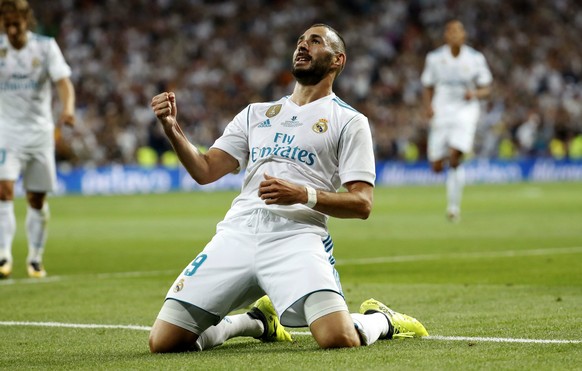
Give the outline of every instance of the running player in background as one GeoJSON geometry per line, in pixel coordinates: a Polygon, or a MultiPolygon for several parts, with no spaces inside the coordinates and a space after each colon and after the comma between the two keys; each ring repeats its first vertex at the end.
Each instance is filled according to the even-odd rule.
{"type": "Polygon", "coordinates": [[[16,221],[14,209],[14,193],[15,183],[21,174],[28,204],[25,225],[29,248],[27,260],[27,270],[30,277],[41,278],[47,275],[42,260],[46,241],[49,210],[46,200],[47,193],[54,190],[56,179],[54,128],[52,112],[52,90],[51,81],[55,83],[62,110],[59,122],[74,126],[75,91],[70,79],[71,71],[54,39],[31,32],[35,24],[33,11],[26,0],[0,0],[0,27],[3,32],[0,36],[0,277],[8,277],[12,271],[12,245],[16,229],[16,221]]]}
{"type": "Polygon", "coordinates": [[[199,184],[212,183],[228,173],[246,170],[241,192],[233,202],[223,221],[218,224],[215,236],[178,277],[170,289],[151,331],[149,343],[152,352],[175,352],[210,349],[235,336],[251,336],[266,341],[290,341],[291,337],[280,324],[295,327],[308,327],[321,348],[351,347],[371,344],[381,338],[428,336],[423,325],[413,318],[393,311],[374,299],[363,301],[359,313],[349,314],[331,253],[333,245],[327,229],[327,217],[367,219],[372,209],[375,166],[372,140],[368,119],[338,98],[332,91],[333,82],[345,66],[346,54],[344,41],[334,29],[326,25],[316,23],[298,38],[292,62],[296,84],[292,94],[274,102],[250,104],[229,123],[223,134],[204,155],[187,140],[176,119],[177,107],[175,93],[165,92],[152,98],[152,107],[181,162],[199,184]],[[245,307],[256,300],[255,305],[249,313],[227,316],[231,311],[245,307]],[[337,192],[343,184],[346,192],[337,192]]]}
{"type": "Polygon", "coordinates": [[[447,218],[455,223],[460,220],[461,202],[465,179],[465,173],[462,165],[465,155],[472,151],[476,128],[480,113],[480,99],[486,98],[490,94],[492,79],[492,75],[483,54],[465,44],[466,34],[463,24],[457,20],[452,20],[446,23],[444,34],[445,44],[427,55],[424,69],[421,76],[423,87],[423,105],[425,113],[430,122],[430,128],[428,144],[428,157],[434,172],[439,173],[449,166],[446,178],[447,198],[447,218]]]}

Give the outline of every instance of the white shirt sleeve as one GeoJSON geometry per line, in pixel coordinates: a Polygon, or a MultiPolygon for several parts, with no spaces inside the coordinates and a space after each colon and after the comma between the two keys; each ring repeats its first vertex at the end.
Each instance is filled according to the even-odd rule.
{"type": "Polygon", "coordinates": [[[67,64],[63,55],[55,40],[56,39],[51,38],[49,42],[48,59],[48,70],[51,80],[55,82],[64,78],[71,76],[71,67],[67,64]]]}
{"type": "Polygon", "coordinates": [[[215,148],[220,149],[232,156],[238,161],[239,165],[238,171],[244,170],[246,168],[249,156],[248,133],[248,121],[247,119],[251,105],[248,105],[244,110],[237,114],[234,118],[226,127],[221,137],[218,138],[210,148],[215,148]]]}
{"type": "Polygon", "coordinates": [[[491,84],[493,79],[492,74],[488,66],[485,58],[483,54],[479,54],[478,58],[476,58],[477,70],[477,77],[475,83],[479,86],[486,86],[491,84]]]}
{"type": "Polygon", "coordinates": [[[426,58],[425,61],[425,66],[421,75],[421,82],[424,87],[430,87],[435,85],[435,80],[434,65],[432,55],[432,53],[429,53],[426,58]]]}
{"type": "Polygon", "coordinates": [[[339,176],[342,184],[353,181],[363,181],[373,185],[375,184],[375,163],[372,136],[368,120],[365,116],[358,114],[345,126],[340,138],[339,151],[339,176]]]}

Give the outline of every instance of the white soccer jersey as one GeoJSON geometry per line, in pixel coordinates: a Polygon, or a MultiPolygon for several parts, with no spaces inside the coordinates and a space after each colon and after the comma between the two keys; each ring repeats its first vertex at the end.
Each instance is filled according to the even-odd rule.
{"type": "Polygon", "coordinates": [[[21,50],[14,49],[5,34],[0,34],[0,137],[9,138],[11,144],[26,146],[42,145],[47,142],[47,133],[52,134],[54,127],[51,107],[52,101],[52,90],[51,83],[71,75],[71,70],[64,58],[54,38],[28,32],[28,42],[21,50]]]}
{"type": "Polygon", "coordinates": [[[225,151],[238,160],[241,170],[246,169],[241,193],[233,202],[225,220],[247,213],[257,208],[266,208],[275,213],[290,219],[326,228],[327,216],[300,204],[288,206],[274,205],[267,205],[258,196],[259,183],[264,180],[264,173],[303,185],[309,185],[316,189],[335,192],[344,184],[351,181],[363,181],[373,185],[375,180],[375,164],[371,132],[367,118],[349,106],[333,94],[299,107],[286,96],[276,102],[251,104],[237,115],[227,126],[222,136],[212,146],[225,151]]]}
{"type": "Polygon", "coordinates": [[[479,102],[476,98],[469,101],[464,100],[465,91],[476,87],[489,85],[492,81],[492,75],[483,54],[469,46],[463,45],[458,56],[454,58],[448,45],[444,45],[428,53],[424,69],[421,76],[421,81],[424,87],[434,87],[434,94],[432,102],[434,113],[433,122],[440,122],[444,118],[453,116],[461,110],[466,108],[479,112],[479,102]]]}

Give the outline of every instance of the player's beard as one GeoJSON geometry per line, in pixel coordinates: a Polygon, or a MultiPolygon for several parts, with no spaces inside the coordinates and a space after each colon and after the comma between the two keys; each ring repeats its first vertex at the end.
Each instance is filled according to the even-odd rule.
{"type": "Polygon", "coordinates": [[[325,56],[318,59],[312,59],[310,67],[305,69],[297,68],[293,65],[292,73],[296,80],[302,85],[310,86],[318,84],[330,71],[331,63],[334,55],[330,53],[325,56]]]}

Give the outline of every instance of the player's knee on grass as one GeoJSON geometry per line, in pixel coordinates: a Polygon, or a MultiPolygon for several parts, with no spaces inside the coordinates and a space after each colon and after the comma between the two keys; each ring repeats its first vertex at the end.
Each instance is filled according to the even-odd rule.
{"type": "Polygon", "coordinates": [[[320,291],[312,294],[306,298],[304,307],[306,318],[313,336],[320,347],[324,349],[333,348],[353,347],[360,345],[360,339],[353,322],[344,299],[338,293],[329,291],[320,291]]]}
{"type": "Polygon", "coordinates": [[[310,330],[314,338],[320,347],[324,349],[335,348],[355,347],[361,345],[360,337],[356,330],[352,319],[348,311],[344,311],[332,313],[325,316],[321,317],[310,325],[310,330]]]}
{"type": "Polygon", "coordinates": [[[199,336],[187,330],[162,320],[156,320],[149,335],[149,347],[151,353],[172,353],[192,351],[196,351],[196,341],[199,336]]]}
{"type": "Polygon", "coordinates": [[[162,353],[192,351],[197,350],[196,345],[196,341],[198,337],[204,330],[217,323],[217,317],[191,304],[171,299],[167,299],[164,303],[151,330],[149,342],[152,353],[162,353]]]}

